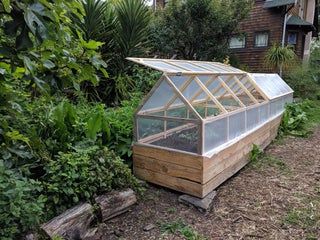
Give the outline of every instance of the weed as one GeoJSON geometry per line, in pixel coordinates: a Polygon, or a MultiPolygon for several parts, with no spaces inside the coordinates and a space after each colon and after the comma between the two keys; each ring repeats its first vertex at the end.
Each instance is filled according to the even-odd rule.
{"type": "Polygon", "coordinates": [[[249,158],[252,166],[258,169],[262,168],[264,166],[274,167],[280,170],[281,171],[287,171],[289,170],[286,164],[280,159],[276,157],[269,155],[265,154],[261,148],[257,145],[254,144],[252,150],[251,150],[249,158]]]}
{"type": "Polygon", "coordinates": [[[304,229],[308,235],[307,239],[316,239],[318,238],[314,238],[314,233],[315,235],[320,227],[320,214],[319,210],[320,204],[319,198],[314,198],[312,199],[305,199],[305,206],[304,206],[300,208],[295,208],[289,211],[285,217],[284,218],[283,223],[286,225],[296,226],[300,227],[304,229]]]}
{"type": "Polygon", "coordinates": [[[184,237],[187,240],[204,240],[206,239],[188,225],[185,223],[180,219],[169,223],[164,223],[160,224],[160,228],[163,233],[177,234],[175,233],[177,233],[184,237]]]}
{"type": "Polygon", "coordinates": [[[254,144],[253,145],[252,150],[251,150],[249,158],[251,162],[257,162],[259,158],[263,155],[263,151],[258,145],[254,144]]]}
{"type": "Polygon", "coordinates": [[[172,213],[171,214],[176,212],[177,210],[177,209],[173,207],[169,207],[171,208],[168,208],[167,212],[168,210],[168,213],[172,213]]]}

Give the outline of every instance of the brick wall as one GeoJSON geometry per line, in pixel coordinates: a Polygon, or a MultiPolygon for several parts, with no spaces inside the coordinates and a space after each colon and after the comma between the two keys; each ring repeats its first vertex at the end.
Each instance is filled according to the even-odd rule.
{"type": "Polygon", "coordinates": [[[280,43],[282,38],[283,25],[284,19],[281,8],[269,9],[263,8],[264,0],[257,0],[247,19],[240,23],[240,31],[246,34],[246,48],[233,50],[234,55],[238,58],[241,63],[248,66],[250,71],[255,72],[266,72],[270,71],[266,67],[264,63],[264,57],[266,53],[267,49],[275,43],[280,43]],[[255,36],[255,32],[268,31],[269,33],[269,38],[268,47],[254,47],[255,36]]]}

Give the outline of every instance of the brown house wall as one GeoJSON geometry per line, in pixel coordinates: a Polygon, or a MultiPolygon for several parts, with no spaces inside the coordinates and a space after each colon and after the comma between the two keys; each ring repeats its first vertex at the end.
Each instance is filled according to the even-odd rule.
{"type": "Polygon", "coordinates": [[[276,43],[280,43],[282,39],[284,17],[281,9],[267,9],[263,8],[264,0],[255,1],[255,4],[249,15],[249,17],[240,24],[240,32],[246,33],[246,47],[242,49],[234,49],[233,52],[236,58],[243,64],[249,67],[249,70],[254,72],[257,71],[264,72],[268,72],[269,69],[265,66],[264,61],[264,57],[268,48],[276,43]],[[256,32],[267,31],[269,35],[268,47],[254,47],[255,36],[256,32]]]}

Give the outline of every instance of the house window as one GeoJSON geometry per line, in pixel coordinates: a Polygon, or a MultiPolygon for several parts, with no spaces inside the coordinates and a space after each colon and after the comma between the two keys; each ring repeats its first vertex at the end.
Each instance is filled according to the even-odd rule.
{"type": "Polygon", "coordinates": [[[269,33],[267,32],[259,32],[255,34],[255,47],[264,47],[268,46],[269,37],[269,33]]]}
{"type": "Polygon", "coordinates": [[[246,40],[244,36],[234,36],[230,38],[229,47],[230,49],[245,48],[246,40]]]}
{"type": "Polygon", "coordinates": [[[297,33],[295,32],[289,32],[287,37],[287,41],[288,45],[296,45],[297,43],[297,33]]]}

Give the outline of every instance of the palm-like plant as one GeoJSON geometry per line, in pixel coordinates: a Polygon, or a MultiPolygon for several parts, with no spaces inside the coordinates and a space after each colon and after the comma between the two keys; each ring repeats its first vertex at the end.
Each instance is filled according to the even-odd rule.
{"type": "Polygon", "coordinates": [[[282,71],[288,68],[294,63],[295,63],[296,58],[296,54],[295,53],[290,46],[286,46],[284,47],[277,45],[273,45],[267,52],[265,57],[265,61],[266,65],[272,69],[277,70],[279,70],[279,74],[282,75],[282,71]]]}
{"type": "Polygon", "coordinates": [[[83,32],[86,40],[91,39],[105,43],[102,49],[102,54],[106,61],[110,63],[110,71],[116,75],[124,70],[124,62],[126,57],[135,55],[136,56],[143,53],[145,42],[146,44],[148,33],[148,25],[151,19],[151,13],[144,0],[80,0],[83,6],[84,12],[83,20],[76,16],[74,16],[74,22],[77,28],[83,32]]]}

